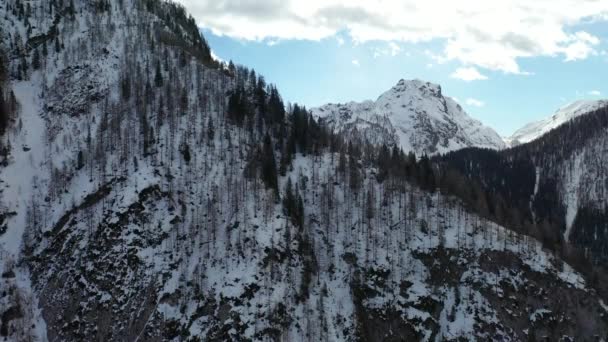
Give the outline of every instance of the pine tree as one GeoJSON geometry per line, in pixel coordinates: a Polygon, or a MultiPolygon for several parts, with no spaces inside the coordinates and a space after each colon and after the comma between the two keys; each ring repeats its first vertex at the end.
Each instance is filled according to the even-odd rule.
{"type": "Polygon", "coordinates": [[[121,81],[121,93],[124,100],[129,100],[129,99],[131,95],[131,83],[129,75],[129,73],[125,73],[124,76],[121,81]]]}
{"type": "Polygon", "coordinates": [[[346,156],[343,150],[340,150],[339,154],[338,165],[338,173],[340,176],[340,177],[344,178],[346,174],[346,166],[347,162],[346,160],[346,156]]]}
{"type": "Polygon", "coordinates": [[[155,85],[157,88],[162,86],[163,84],[163,80],[160,63],[160,60],[157,60],[155,74],[154,81],[155,85]]]}
{"type": "Polygon", "coordinates": [[[3,135],[5,131],[8,126],[9,118],[9,111],[8,107],[4,98],[4,93],[2,88],[0,86],[0,135],[3,135]]]}
{"type": "Polygon", "coordinates": [[[237,125],[242,126],[243,122],[249,116],[251,112],[250,105],[247,99],[247,96],[244,89],[242,87],[238,87],[229,97],[227,113],[229,118],[234,121],[237,125]]]}
{"type": "Polygon", "coordinates": [[[27,79],[28,71],[28,63],[26,58],[24,54],[21,59],[20,69],[21,73],[22,79],[27,79]]]}
{"type": "Polygon", "coordinates": [[[82,150],[79,150],[77,157],[77,164],[76,166],[77,170],[81,170],[84,166],[84,156],[82,150]]]}
{"type": "Polygon", "coordinates": [[[32,56],[32,67],[35,71],[36,70],[40,69],[40,51],[39,53],[38,49],[34,49],[34,53],[32,56]]]}
{"type": "Polygon", "coordinates": [[[207,127],[207,138],[210,145],[214,140],[215,132],[213,121],[210,117],[209,120],[207,127]]]}
{"type": "Polygon", "coordinates": [[[352,154],[349,154],[349,186],[351,190],[356,191],[360,188],[361,184],[361,178],[356,160],[352,154]]]}
{"type": "Polygon", "coordinates": [[[186,162],[188,165],[191,159],[191,155],[190,148],[189,144],[185,143],[181,150],[181,152],[185,162],[186,162]]]}
{"type": "Polygon", "coordinates": [[[184,87],[182,90],[180,98],[180,107],[183,114],[188,112],[189,106],[189,96],[187,88],[184,87]]]}
{"type": "Polygon", "coordinates": [[[285,212],[286,215],[292,218],[292,220],[294,219],[296,212],[296,205],[297,207],[296,198],[294,197],[292,181],[290,177],[289,177],[286,184],[285,193],[283,200],[283,205],[285,212]]]}
{"type": "Polygon", "coordinates": [[[270,86],[270,92],[268,100],[268,106],[267,110],[270,118],[273,122],[284,122],[285,110],[283,102],[278,91],[275,86],[270,86]]]}
{"type": "Polygon", "coordinates": [[[297,216],[296,223],[300,229],[303,229],[304,225],[304,206],[302,197],[300,195],[298,190],[296,188],[297,206],[297,216]]]}
{"type": "Polygon", "coordinates": [[[250,72],[249,77],[249,85],[252,89],[256,86],[257,82],[257,77],[254,69],[253,68],[250,72]]]}
{"type": "Polygon", "coordinates": [[[374,217],[375,213],[375,203],[373,191],[373,186],[370,186],[370,190],[369,188],[367,192],[366,203],[366,210],[365,208],[366,217],[368,221],[369,224],[374,217]]]}
{"type": "Polygon", "coordinates": [[[377,160],[378,170],[377,180],[382,183],[388,176],[390,167],[391,167],[390,153],[387,146],[383,144],[380,149],[377,160]]]}
{"type": "Polygon", "coordinates": [[[275,162],[274,150],[270,136],[271,135],[266,134],[264,138],[262,153],[262,179],[268,188],[277,190],[277,183],[278,185],[277,177],[276,160],[275,162]]]}
{"type": "Polygon", "coordinates": [[[61,51],[61,45],[58,37],[56,37],[55,40],[55,52],[58,53],[61,51]]]}
{"type": "MultiPolygon", "coordinates": [[[[266,114],[267,110],[266,105],[266,83],[264,78],[261,74],[258,78],[257,83],[255,90],[255,100],[254,100],[258,110],[258,112],[262,114],[266,114]]],[[[272,116],[270,119],[273,120],[272,116]]]]}

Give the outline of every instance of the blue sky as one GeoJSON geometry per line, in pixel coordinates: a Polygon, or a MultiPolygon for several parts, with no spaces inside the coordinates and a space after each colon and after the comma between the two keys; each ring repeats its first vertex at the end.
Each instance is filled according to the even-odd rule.
{"type": "Polygon", "coordinates": [[[439,0],[428,0],[428,9],[414,1],[404,12],[399,12],[404,1],[383,0],[387,4],[381,9],[367,6],[368,2],[331,0],[320,2],[310,0],[309,7],[302,7],[302,2],[270,0],[219,0],[215,2],[183,0],[187,8],[192,11],[217,57],[253,68],[277,85],[285,100],[313,107],[329,102],[358,101],[375,98],[402,79],[416,78],[440,84],[445,94],[456,98],[471,115],[506,136],[526,123],[548,116],[561,106],[579,99],[598,99],[608,94],[608,46],[605,41],[608,37],[608,4],[598,1],[554,0],[543,4],[538,0],[538,7],[528,8],[524,0],[503,0],[504,9],[484,6],[484,2],[450,2],[455,9],[436,14],[437,3],[448,4],[439,0]],[[550,12],[541,6],[553,4],[550,12]]]}

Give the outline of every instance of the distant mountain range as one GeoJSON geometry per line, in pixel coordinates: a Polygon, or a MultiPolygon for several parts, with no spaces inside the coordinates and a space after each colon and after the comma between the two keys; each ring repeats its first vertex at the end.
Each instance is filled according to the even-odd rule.
{"type": "Polygon", "coordinates": [[[379,96],[376,101],[352,102],[336,104],[331,103],[311,109],[312,113],[336,132],[344,134],[352,139],[359,139],[378,144],[396,144],[406,151],[412,151],[418,155],[426,154],[431,155],[441,154],[468,147],[488,148],[497,150],[529,142],[573,119],[608,105],[608,100],[579,100],[564,106],[547,118],[527,124],[508,137],[502,138],[491,128],[470,117],[454,99],[443,94],[440,85],[418,80],[402,80],[392,88],[379,96]]]}

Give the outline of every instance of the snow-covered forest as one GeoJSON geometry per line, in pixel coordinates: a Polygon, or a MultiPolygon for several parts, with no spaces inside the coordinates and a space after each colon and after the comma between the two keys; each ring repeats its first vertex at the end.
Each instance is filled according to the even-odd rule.
{"type": "Polygon", "coordinates": [[[444,176],[441,162],[403,150],[400,146],[374,143],[357,134],[345,135],[329,127],[301,105],[287,103],[276,87],[248,67],[214,60],[192,17],[179,5],[164,0],[8,0],[0,5],[0,199],[0,339],[20,341],[250,341],[355,341],[493,339],[502,340],[571,339],[590,340],[608,333],[605,317],[608,308],[588,275],[569,264],[537,235],[483,207],[491,200],[484,183],[468,186],[463,175],[444,176]]]}

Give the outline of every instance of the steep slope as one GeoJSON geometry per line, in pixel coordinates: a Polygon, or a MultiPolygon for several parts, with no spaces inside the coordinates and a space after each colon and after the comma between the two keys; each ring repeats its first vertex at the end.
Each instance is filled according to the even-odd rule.
{"type": "MultiPolygon", "coordinates": [[[[395,169],[381,180],[377,160],[383,154],[370,145],[352,143],[347,153],[345,139],[332,134],[296,107],[286,114],[274,89],[245,67],[221,66],[211,60],[209,50],[185,10],[169,2],[151,0],[75,1],[73,6],[45,0],[30,3],[30,11],[18,0],[1,7],[2,27],[10,28],[2,46],[9,54],[10,87],[21,104],[20,112],[1,142],[11,149],[0,170],[2,182],[0,237],[0,336],[8,340],[123,341],[277,341],[346,341],[492,339],[507,340],[576,338],[585,341],[608,333],[603,302],[588,281],[532,238],[509,231],[469,210],[458,198],[424,190],[395,169]]],[[[406,158],[400,153],[394,153],[395,161],[406,158]]]]}
{"type": "Polygon", "coordinates": [[[478,147],[496,149],[504,148],[505,144],[497,133],[468,116],[452,98],[443,96],[440,85],[417,80],[400,80],[397,85],[381,95],[376,101],[368,101],[360,103],[351,102],[346,104],[328,104],[321,107],[312,109],[312,113],[336,131],[341,132],[355,139],[362,139],[377,144],[385,143],[389,145],[396,144],[407,152],[411,151],[419,155],[425,154],[430,155],[443,153],[467,147],[478,147]]]}
{"type": "Polygon", "coordinates": [[[541,120],[534,122],[528,124],[514,132],[513,135],[506,139],[507,143],[511,146],[527,143],[540,137],[548,132],[577,117],[594,111],[608,105],[608,100],[580,100],[569,104],[559,109],[551,116],[541,120]]]}
{"type": "MultiPolygon", "coordinates": [[[[583,108],[597,108],[589,112],[581,111],[561,111],[560,113],[576,113],[576,117],[566,120],[564,115],[557,116],[553,122],[566,121],[560,125],[528,143],[498,152],[492,152],[473,149],[454,152],[443,159],[437,159],[443,181],[452,188],[460,176],[481,188],[489,199],[485,211],[503,223],[508,222],[522,231],[533,234],[543,240],[547,246],[566,253],[574,254],[575,259],[588,259],[601,268],[608,266],[607,238],[608,234],[608,172],[608,103],[599,101],[583,108]]],[[[474,202],[470,193],[460,191],[460,196],[474,202]]]]}

